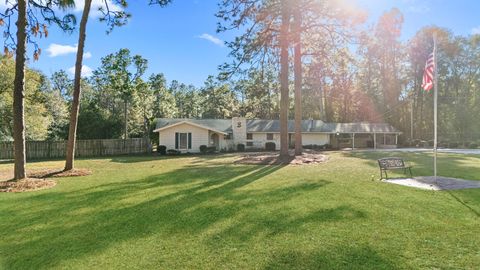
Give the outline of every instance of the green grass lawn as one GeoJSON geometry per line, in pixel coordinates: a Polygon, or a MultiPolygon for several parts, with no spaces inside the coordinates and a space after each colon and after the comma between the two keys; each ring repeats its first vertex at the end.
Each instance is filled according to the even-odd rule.
{"type": "MultiPolygon", "coordinates": [[[[93,175],[84,177],[58,179],[58,185],[52,189],[34,192],[13,194],[0,193],[0,269],[37,269],[54,268],[79,269],[388,269],[478,269],[480,265],[480,189],[472,190],[434,192],[378,182],[379,173],[375,159],[384,156],[400,156],[414,164],[414,175],[431,175],[431,155],[415,153],[332,153],[327,163],[303,166],[272,166],[232,165],[233,156],[187,157],[166,158],[152,157],[123,157],[78,160],[77,166],[92,169],[93,175]]],[[[480,157],[449,154],[439,154],[439,175],[480,180],[480,157]]],[[[29,163],[29,168],[62,167],[62,161],[29,163]]],[[[0,170],[12,169],[12,163],[2,163],[0,170]]]]}

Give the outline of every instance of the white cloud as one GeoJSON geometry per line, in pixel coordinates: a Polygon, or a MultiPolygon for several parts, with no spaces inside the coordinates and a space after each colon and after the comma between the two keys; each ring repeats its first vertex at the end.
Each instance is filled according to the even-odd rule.
{"type": "Polygon", "coordinates": [[[197,37],[199,38],[207,40],[217,45],[222,47],[224,46],[224,42],[220,39],[216,37],[206,33],[203,34],[197,37]]]}
{"type": "Polygon", "coordinates": [[[476,27],[471,30],[471,32],[473,35],[480,34],[480,26],[476,27]]]}
{"type": "Polygon", "coordinates": [[[74,53],[76,53],[77,49],[77,45],[72,46],[70,45],[64,45],[53,43],[47,48],[47,52],[48,52],[50,57],[55,57],[69,54],[74,53]]]}
{"type": "MultiPolygon", "coordinates": [[[[65,45],[53,43],[47,48],[47,52],[49,53],[49,57],[54,57],[66,55],[71,54],[73,54],[77,52],[77,45],[65,45]]],[[[92,53],[88,51],[83,54],[84,59],[88,59],[92,57],[92,53]]]]}
{"type": "MultiPolygon", "coordinates": [[[[88,77],[92,75],[93,74],[93,70],[89,67],[85,65],[83,65],[82,68],[82,77],[88,77]]],[[[68,69],[68,71],[70,74],[74,75],[75,73],[75,66],[72,67],[68,69]]]]}
{"type": "MultiPolygon", "coordinates": [[[[104,1],[105,0],[93,0],[92,2],[90,14],[91,17],[98,17],[102,16],[102,12],[99,11],[99,8],[103,8],[105,11],[106,7],[104,1]]],[[[115,12],[123,10],[121,6],[116,4],[111,0],[107,0],[107,3],[110,11],[115,11],[115,12]]],[[[82,12],[84,7],[84,4],[85,0],[75,0],[75,12],[82,12]]]]}

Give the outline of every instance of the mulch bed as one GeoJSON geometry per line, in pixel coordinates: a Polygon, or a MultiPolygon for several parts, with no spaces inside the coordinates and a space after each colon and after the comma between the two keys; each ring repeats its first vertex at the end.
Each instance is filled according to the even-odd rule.
{"type": "Polygon", "coordinates": [[[31,178],[27,178],[19,181],[8,181],[0,182],[0,192],[25,192],[45,189],[50,188],[56,185],[56,182],[52,180],[41,179],[31,178]]]}
{"type": "Polygon", "coordinates": [[[235,161],[234,164],[241,164],[264,165],[285,165],[289,164],[294,165],[298,165],[317,164],[326,162],[328,160],[328,156],[316,151],[309,150],[305,150],[301,156],[294,156],[292,151],[289,157],[281,159],[278,152],[267,152],[249,153],[242,156],[241,159],[235,161]]]}
{"type": "Polygon", "coordinates": [[[28,172],[28,177],[33,178],[39,178],[43,179],[43,178],[64,177],[69,177],[86,176],[92,174],[91,170],[85,169],[75,169],[67,171],[63,171],[62,169],[45,169],[43,170],[34,170],[30,172],[28,172]]]}

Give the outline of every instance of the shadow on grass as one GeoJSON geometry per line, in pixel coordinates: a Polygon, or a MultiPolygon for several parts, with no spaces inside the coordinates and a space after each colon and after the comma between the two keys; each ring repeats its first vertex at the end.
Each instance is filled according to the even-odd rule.
{"type": "MultiPolygon", "coordinates": [[[[345,152],[340,154],[344,157],[349,157],[363,159],[364,164],[372,168],[376,169],[379,175],[377,159],[387,157],[398,157],[403,159],[407,165],[412,165],[412,172],[414,176],[428,176],[433,175],[433,153],[425,152],[417,152],[373,151],[360,151],[356,152],[345,152]]],[[[471,180],[480,180],[479,166],[475,166],[476,161],[480,162],[480,157],[477,155],[451,154],[449,153],[439,153],[437,162],[439,175],[451,177],[460,178],[471,180]]]]}
{"type": "Polygon", "coordinates": [[[307,253],[294,251],[281,254],[277,254],[271,258],[269,263],[264,269],[397,269],[398,267],[390,260],[381,256],[374,250],[368,246],[338,246],[331,249],[307,253]]]}
{"type": "Polygon", "coordinates": [[[322,209],[307,215],[298,215],[292,210],[284,210],[267,216],[255,210],[262,207],[273,207],[290,199],[321,188],[330,182],[321,180],[314,183],[302,182],[292,186],[255,190],[241,189],[246,186],[283,168],[283,166],[240,166],[220,167],[190,164],[179,169],[137,180],[100,185],[71,192],[49,192],[22,199],[22,206],[15,208],[3,208],[0,216],[5,217],[1,225],[0,230],[10,237],[0,245],[1,253],[10,255],[3,259],[5,269],[27,268],[33,265],[37,268],[49,268],[73,259],[79,259],[99,252],[121,242],[160,233],[180,236],[200,234],[215,224],[228,219],[234,220],[234,224],[220,233],[244,242],[259,233],[271,234],[298,229],[305,223],[326,222],[338,220],[348,220],[365,217],[363,213],[346,206],[330,209],[322,209]],[[247,211],[248,215],[238,215],[243,211],[247,211]]]}

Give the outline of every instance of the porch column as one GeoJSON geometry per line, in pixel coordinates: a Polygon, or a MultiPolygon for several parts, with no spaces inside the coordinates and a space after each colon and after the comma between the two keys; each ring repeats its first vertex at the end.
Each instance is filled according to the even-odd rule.
{"type": "Polygon", "coordinates": [[[387,134],[383,133],[383,140],[384,138],[383,142],[384,140],[383,145],[386,145],[386,135],[387,134]]]}
{"type": "Polygon", "coordinates": [[[352,150],[354,150],[355,146],[355,133],[352,133],[352,150]]]}
{"type": "Polygon", "coordinates": [[[376,133],[372,134],[374,135],[374,149],[376,150],[377,147],[376,142],[376,133]]]}
{"type": "Polygon", "coordinates": [[[396,136],[395,139],[395,145],[398,145],[398,133],[396,133],[395,136],[396,136]]]}

